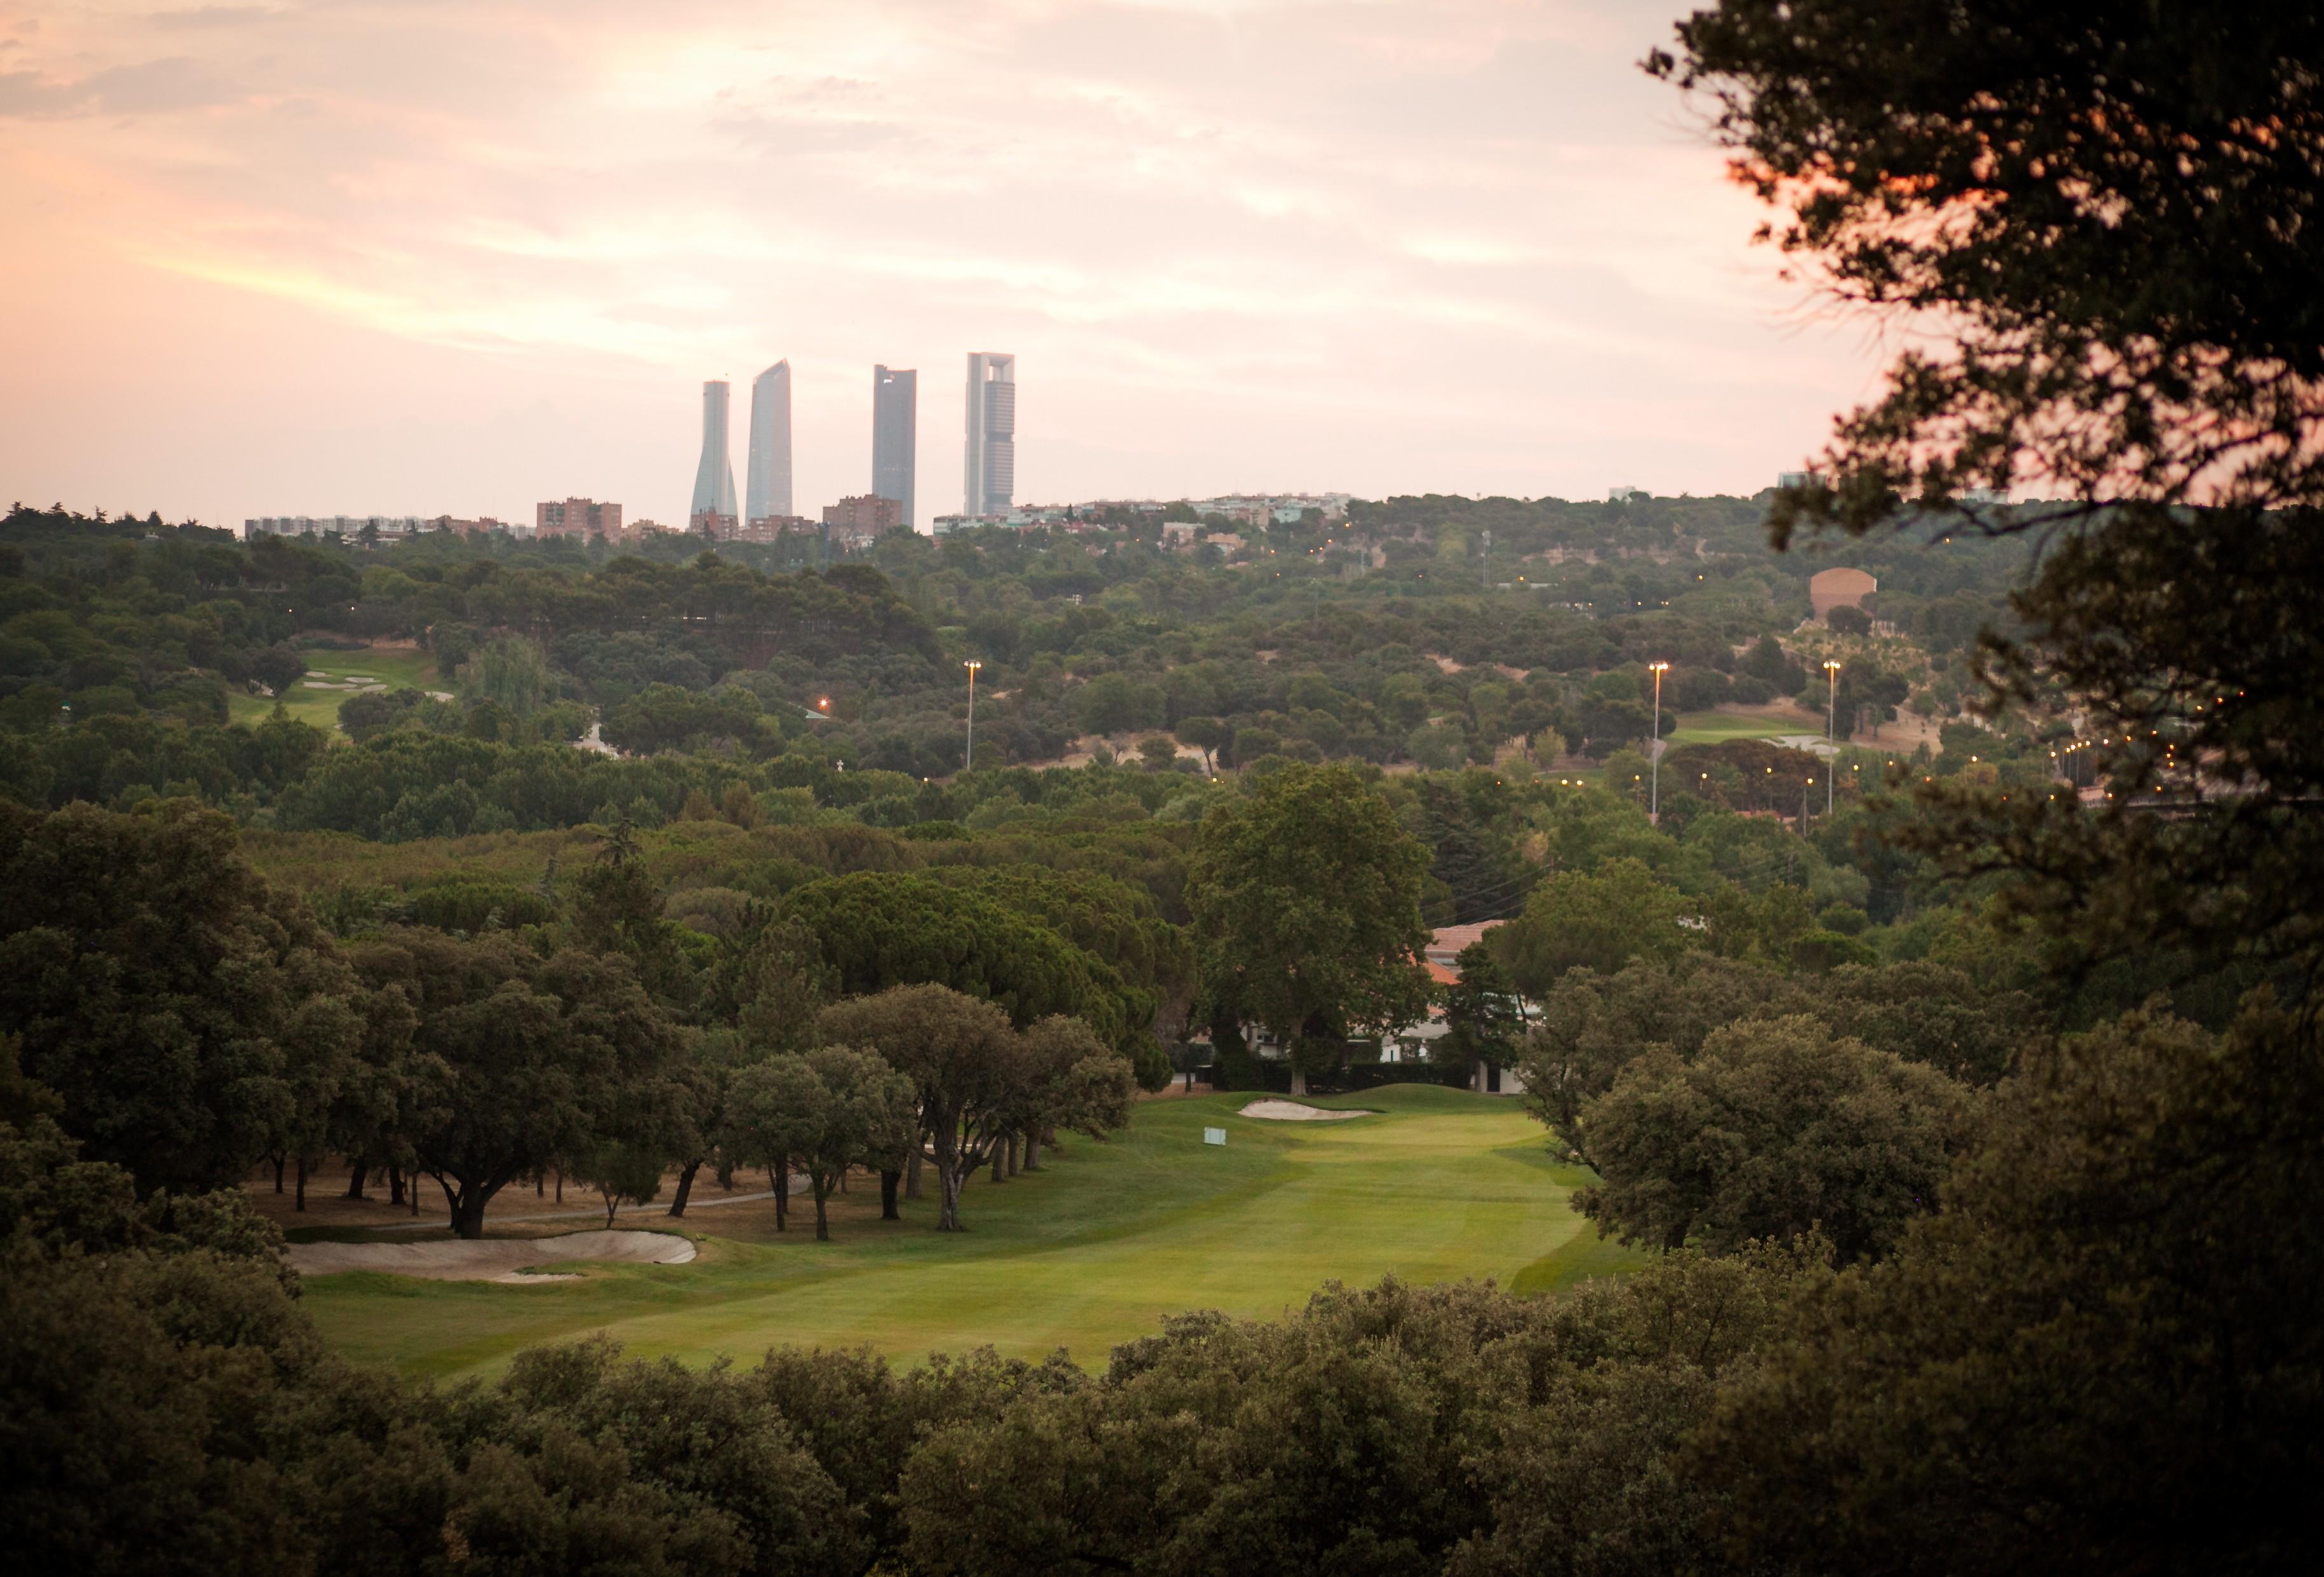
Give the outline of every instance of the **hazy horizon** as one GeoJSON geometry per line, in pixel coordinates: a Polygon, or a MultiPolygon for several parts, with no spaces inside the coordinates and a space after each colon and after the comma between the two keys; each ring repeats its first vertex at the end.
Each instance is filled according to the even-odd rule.
{"type": "Polygon", "coordinates": [[[534,501],[578,494],[622,502],[630,516],[682,521],[697,452],[701,382],[734,384],[733,453],[742,456],[750,378],[780,357],[793,366],[795,491],[801,513],[870,486],[872,364],[918,370],[918,522],[959,509],[964,364],[974,349],[1018,356],[1019,502],[1321,489],[1600,497],[1617,483],[1663,493],[1754,493],[1822,443],[1832,415],[1872,387],[1877,351],[1858,326],[1830,321],[1748,236],[1760,217],[1671,92],[1635,69],[1684,4],[1084,4],[623,6],[509,2],[165,8],[0,2],[0,175],[19,233],[1,264],[0,342],[15,368],[0,428],[0,468],[11,497],[235,523],[257,513],[382,512],[530,518],[534,501]]]}

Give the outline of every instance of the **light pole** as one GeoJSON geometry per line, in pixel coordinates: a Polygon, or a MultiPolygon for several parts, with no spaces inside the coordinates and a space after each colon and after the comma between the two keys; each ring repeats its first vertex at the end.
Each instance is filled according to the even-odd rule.
{"type": "Polygon", "coordinates": [[[1835,659],[1828,659],[1823,665],[1828,673],[1829,686],[1827,738],[1833,745],[1833,753],[1827,758],[1827,816],[1831,815],[1833,808],[1833,764],[1836,760],[1836,679],[1841,665],[1835,659]]]}
{"type": "Polygon", "coordinates": [[[968,671],[969,691],[964,771],[973,770],[973,720],[976,675],[982,665],[980,660],[969,659],[963,664],[968,671]]]}
{"type": "Polygon", "coordinates": [[[1663,674],[1671,667],[1667,661],[1659,661],[1648,665],[1654,677],[1654,733],[1650,744],[1650,822],[1658,825],[1658,771],[1661,751],[1659,727],[1659,695],[1663,674]]]}

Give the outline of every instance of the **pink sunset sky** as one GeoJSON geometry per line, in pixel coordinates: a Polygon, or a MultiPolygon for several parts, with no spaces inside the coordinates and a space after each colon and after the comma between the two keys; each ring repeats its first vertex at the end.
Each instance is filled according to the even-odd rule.
{"type": "Polygon", "coordinates": [[[447,513],[529,520],[534,500],[590,494],[667,522],[683,520],[698,448],[700,382],[730,377],[738,487],[750,377],[779,356],[793,364],[796,502],[803,512],[870,485],[871,364],[918,368],[920,517],[959,508],[965,353],[1018,355],[1019,502],[1320,489],[1600,497],[1615,483],[1662,493],[1755,492],[1821,444],[1833,413],[1871,392],[1880,355],[1864,326],[1822,310],[1748,238],[1760,217],[1675,93],[1637,70],[1683,2],[1326,4],[1223,0],[604,4],[590,0],[337,0],[246,6],[0,3],[0,494],[225,522],[267,513],[447,513]]]}

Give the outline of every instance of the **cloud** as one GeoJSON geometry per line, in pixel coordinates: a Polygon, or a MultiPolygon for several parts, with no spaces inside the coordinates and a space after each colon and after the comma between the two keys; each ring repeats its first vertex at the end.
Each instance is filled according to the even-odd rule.
{"type": "MultiPolygon", "coordinates": [[[[0,115],[11,119],[0,198],[32,220],[39,290],[0,292],[0,344],[65,359],[129,293],[220,292],[249,309],[240,350],[222,352],[164,318],[103,382],[126,388],[178,352],[259,392],[354,374],[314,361],[325,323],[377,346],[380,364],[438,369],[367,398],[423,413],[445,378],[530,411],[545,388],[575,391],[561,430],[618,409],[622,424],[591,452],[639,512],[668,516],[691,465],[687,390],[703,378],[792,358],[803,490],[854,490],[862,378],[873,359],[923,368],[923,493],[937,498],[958,433],[958,357],[972,344],[1019,352],[1026,431],[1019,473],[1038,497],[1266,483],[1594,493],[1606,466],[1658,491],[1748,485],[1798,457],[1862,383],[1864,353],[1787,318],[1797,299],[1744,244],[1754,215],[1635,60],[1668,31],[1668,5],[1631,0],[1540,4],[922,4],[480,0],[144,11],[0,0],[0,115]]],[[[32,441],[0,405],[0,463],[102,472],[106,454],[32,441]]],[[[554,422],[535,448],[507,451],[511,471],[548,476],[574,454],[554,422]]],[[[350,491],[412,485],[349,444],[350,491]]],[[[189,431],[237,414],[219,405],[175,416],[189,431]]],[[[220,476],[220,492],[263,491],[264,476],[220,476]]]]}
{"type": "Polygon", "coordinates": [[[0,75],[0,115],[26,118],[62,118],[84,115],[167,115],[232,102],[238,94],[233,85],[214,69],[197,60],[176,56],[104,69],[75,80],[57,81],[32,71],[0,75]]]}

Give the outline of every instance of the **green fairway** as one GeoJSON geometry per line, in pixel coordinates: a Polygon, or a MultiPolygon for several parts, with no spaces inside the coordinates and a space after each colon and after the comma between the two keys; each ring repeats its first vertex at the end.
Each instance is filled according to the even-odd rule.
{"type": "MultiPolygon", "coordinates": [[[[334,650],[313,647],[304,650],[309,675],[320,674],[322,679],[305,678],[293,684],[281,699],[292,717],[328,732],[336,727],[340,702],[367,687],[355,681],[372,680],[391,689],[407,687],[440,691],[447,687],[435,672],[429,653],[410,646],[392,646],[357,650],[334,650]]],[[[255,724],[271,715],[275,701],[261,696],[237,695],[229,697],[230,721],[255,724]]]]}
{"type": "Polygon", "coordinates": [[[1774,739],[1784,735],[1822,733],[1822,720],[1798,712],[1729,712],[1713,710],[1680,715],[1675,731],[1668,736],[1673,746],[1694,743],[1717,743],[1738,739],[1774,739]]]}
{"type": "MultiPolygon", "coordinates": [[[[1141,1103],[1131,1129],[1103,1144],[1075,1138],[1036,1176],[971,1183],[963,1199],[966,1234],[936,1235],[929,1202],[907,1202],[903,1223],[880,1223],[874,1189],[859,1189],[835,1220],[835,1242],[817,1245],[804,1209],[784,1238],[767,1231],[760,1206],[739,1205],[691,1212],[684,1226],[703,1238],[701,1258],[688,1266],[604,1266],[584,1280],[530,1286],[421,1281],[368,1272],[316,1277],[305,1299],[328,1340],[351,1355],[433,1375],[493,1372],[520,1347],[604,1329],[637,1354],[750,1360],[772,1344],[869,1345],[902,1359],[985,1344],[1028,1357],[1065,1347],[1083,1364],[1101,1364],[1112,1343],[1156,1328],[1161,1315],[1200,1307],[1267,1317],[1297,1305],[1327,1279],[1366,1285],[1389,1273],[1420,1283],[1473,1277],[1551,1286],[1637,1262],[1628,1252],[1607,1253],[1566,1201],[1586,1173],[1552,1161],[1545,1132],[1511,1101],[1408,1085],[1363,1096],[1381,1115],[1333,1122],[1277,1123],[1236,1116],[1245,1093],[1141,1103]],[[1227,1130],[1225,1147],[1203,1143],[1205,1125],[1227,1130]]],[[[646,1226],[663,1218],[639,1212],[622,1224],[646,1226]]]]}

